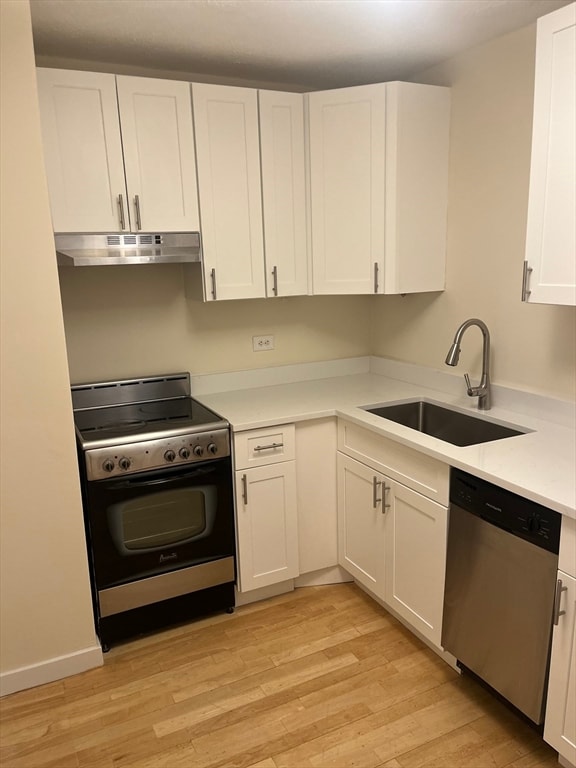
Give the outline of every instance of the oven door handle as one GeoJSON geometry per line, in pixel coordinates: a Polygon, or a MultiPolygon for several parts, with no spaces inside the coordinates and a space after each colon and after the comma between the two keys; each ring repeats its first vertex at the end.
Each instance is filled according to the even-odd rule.
{"type": "Polygon", "coordinates": [[[170,484],[182,480],[196,478],[208,475],[215,471],[213,467],[203,467],[184,473],[175,475],[167,478],[143,479],[132,479],[128,478],[115,481],[111,481],[106,484],[106,488],[112,490],[118,489],[146,487],[170,484]]]}

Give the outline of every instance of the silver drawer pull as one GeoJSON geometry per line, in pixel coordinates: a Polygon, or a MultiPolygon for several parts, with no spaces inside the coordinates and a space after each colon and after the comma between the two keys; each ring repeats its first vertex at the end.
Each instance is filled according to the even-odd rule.
{"type": "Polygon", "coordinates": [[[274,442],[268,445],[258,446],[257,446],[253,449],[255,452],[260,451],[278,448],[283,447],[283,442],[277,443],[274,442]]]}
{"type": "Polygon", "coordinates": [[[561,597],[563,592],[567,591],[568,587],[564,586],[562,580],[558,579],[556,584],[553,615],[554,617],[553,625],[558,625],[560,616],[567,614],[565,610],[560,610],[561,597]]]}

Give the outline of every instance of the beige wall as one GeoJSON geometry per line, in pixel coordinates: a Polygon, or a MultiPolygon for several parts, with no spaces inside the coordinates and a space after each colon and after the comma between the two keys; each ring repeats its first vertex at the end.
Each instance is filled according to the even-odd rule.
{"type": "MultiPolygon", "coordinates": [[[[576,393],[576,308],[525,304],[520,301],[522,266],[524,255],[530,159],[535,40],[535,24],[472,50],[415,79],[433,84],[452,86],[452,102],[447,274],[446,291],[442,294],[399,297],[372,298],[372,353],[441,369],[456,328],[468,317],[479,317],[487,323],[491,332],[493,377],[496,382],[564,398],[573,398],[576,393]]],[[[480,366],[480,331],[471,328],[465,337],[458,371],[478,373],[480,366]]]]}
{"type": "Polygon", "coordinates": [[[0,670],[2,674],[71,654],[95,645],[70,399],[63,328],[51,234],[51,226],[42,157],[29,8],[23,0],[1,0],[1,100],[1,298],[1,457],[2,461],[0,563],[0,670]]]}
{"type": "Polygon", "coordinates": [[[369,354],[369,305],[365,297],[309,297],[213,302],[204,303],[187,299],[183,279],[191,279],[199,285],[200,275],[184,278],[181,266],[172,264],[126,267],[78,268],[61,268],[60,275],[71,379],[74,383],[183,370],[196,374],[230,371],[350,357],[369,354]],[[252,335],[275,334],[274,351],[253,352],[252,335]]]}

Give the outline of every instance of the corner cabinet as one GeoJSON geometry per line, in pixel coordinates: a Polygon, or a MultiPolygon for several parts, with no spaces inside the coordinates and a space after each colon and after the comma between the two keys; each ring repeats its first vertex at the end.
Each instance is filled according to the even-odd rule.
{"type": "Polygon", "coordinates": [[[338,538],[339,564],[414,629],[440,649],[447,539],[449,467],[437,461],[346,421],[338,421],[338,538]]]}
{"type": "Polygon", "coordinates": [[[297,510],[296,493],[295,430],[294,425],[282,425],[268,429],[261,429],[238,433],[234,436],[238,567],[238,590],[244,592],[282,582],[299,575],[297,510]]]}
{"type": "Polygon", "coordinates": [[[576,2],[538,19],[537,32],[533,128],[526,247],[522,299],[531,303],[576,305],[576,131],[576,2]]]}
{"type": "Polygon", "coordinates": [[[309,121],[313,288],[314,294],[381,294],[444,290],[448,172],[450,89],[440,87],[398,82],[391,82],[308,94],[309,121]]]}
{"type": "Polygon", "coordinates": [[[199,223],[194,142],[189,86],[183,82],[86,72],[38,68],[37,74],[44,152],[54,232],[82,232],[199,231],[199,223]]]}
{"type": "Polygon", "coordinates": [[[576,765],[576,520],[564,517],[562,524],[558,579],[557,584],[548,691],[544,731],[544,739],[560,753],[558,754],[572,765],[576,765]]]}

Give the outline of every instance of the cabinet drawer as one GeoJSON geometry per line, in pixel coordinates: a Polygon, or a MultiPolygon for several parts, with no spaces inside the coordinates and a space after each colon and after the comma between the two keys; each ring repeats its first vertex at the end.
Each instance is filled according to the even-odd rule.
{"type": "Polygon", "coordinates": [[[339,419],[338,428],[338,450],[358,460],[396,480],[440,504],[447,505],[449,494],[449,466],[394,441],[388,439],[371,431],[339,419]]]}
{"type": "Polygon", "coordinates": [[[235,454],[235,466],[236,470],[293,460],[295,456],[295,428],[293,423],[265,429],[252,430],[236,434],[234,438],[235,454]]]}

